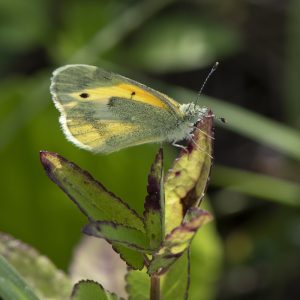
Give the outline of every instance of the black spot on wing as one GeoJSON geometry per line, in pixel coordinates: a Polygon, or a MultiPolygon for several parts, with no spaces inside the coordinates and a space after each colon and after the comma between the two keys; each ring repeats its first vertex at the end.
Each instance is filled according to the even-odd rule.
{"type": "Polygon", "coordinates": [[[89,96],[89,94],[87,93],[81,93],[80,96],[82,98],[88,98],[89,96]]]}

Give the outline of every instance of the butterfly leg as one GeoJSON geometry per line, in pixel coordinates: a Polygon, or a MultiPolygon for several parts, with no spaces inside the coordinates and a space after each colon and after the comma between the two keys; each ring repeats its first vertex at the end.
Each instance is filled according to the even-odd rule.
{"type": "Polygon", "coordinates": [[[176,144],[176,141],[173,141],[172,144],[172,146],[174,146],[182,149],[187,152],[188,152],[187,147],[184,146],[179,144],[176,144]]]}

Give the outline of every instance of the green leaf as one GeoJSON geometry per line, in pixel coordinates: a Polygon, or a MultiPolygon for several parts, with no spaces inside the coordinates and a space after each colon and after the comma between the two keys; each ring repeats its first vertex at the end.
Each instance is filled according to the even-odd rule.
{"type": "Polygon", "coordinates": [[[139,271],[137,271],[129,270],[125,278],[126,282],[126,290],[128,294],[128,299],[131,300],[149,300],[150,286],[150,278],[148,274],[147,274],[145,270],[139,271]]]}
{"type": "Polygon", "coordinates": [[[0,257],[0,295],[3,299],[8,300],[37,300],[39,299],[28,284],[24,280],[17,271],[13,268],[1,254],[0,257]]]}
{"type": "Polygon", "coordinates": [[[136,269],[141,270],[144,266],[144,257],[142,253],[131,249],[127,247],[120,245],[116,244],[112,244],[113,249],[118,253],[119,253],[120,257],[125,261],[127,265],[134,269],[136,269]]]}
{"type": "Polygon", "coordinates": [[[130,209],[128,205],[122,200],[107,190],[105,188],[102,184],[96,181],[88,172],[84,171],[74,164],[55,153],[45,151],[41,151],[40,154],[41,161],[49,178],[60,187],[88,218],[91,222],[96,221],[109,221],[135,228],[144,232],[144,225],[142,220],[134,210],[130,209]]]}
{"type": "Polygon", "coordinates": [[[116,295],[109,292],[104,289],[100,284],[93,281],[87,280],[83,281],[81,281],[77,283],[74,287],[71,298],[73,300],[118,300],[118,298],[116,295]]]}
{"type": "Polygon", "coordinates": [[[172,299],[182,300],[187,299],[188,293],[189,284],[190,276],[189,272],[190,270],[189,264],[190,264],[189,252],[189,248],[173,265],[171,265],[166,274],[162,275],[162,290],[161,288],[162,295],[163,300],[174,300],[172,299]]]}
{"type": "Polygon", "coordinates": [[[188,151],[182,150],[179,158],[174,163],[166,177],[165,184],[165,220],[166,234],[170,232],[176,227],[180,225],[183,219],[184,215],[188,208],[198,204],[202,198],[208,182],[210,170],[212,162],[212,137],[213,133],[212,129],[213,123],[213,117],[212,112],[209,111],[201,120],[197,122],[194,132],[193,141],[190,141],[186,150],[188,151]]]}
{"type": "Polygon", "coordinates": [[[145,201],[144,219],[146,234],[150,243],[150,249],[157,249],[160,245],[164,236],[163,220],[164,214],[164,200],[163,177],[163,152],[162,147],[156,156],[155,160],[151,168],[150,173],[148,177],[148,186],[147,188],[148,194],[145,201]]]}
{"type": "Polygon", "coordinates": [[[159,251],[154,255],[152,260],[149,265],[148,272],[151,275],[159,271],[167,269],[173,263],[186,251],[190,244],[193,238],[200,227],[212,219],[211,214],[196,207],[190,209],[187,213],[186,222],[183,222],[183,224],[173,229],[173,231],[167,235],[163,244],[159,251]]]}
{"type": "MultiPolygon", "coordinates": [[[[143,221],[134,210],[130,209],[128,205],[115,195],[108,191],[87,172],[82,170],[76,165],[72,163],[55,153],[44,151],[40,151],[40,157],[41,161],[49,178],[60,187],[79,208],[89,219],[92,222],[96,220],[107,221],[112,221],[144,232],[144,226],[143,221]]],[[[144,266],[140,264],[143,260],[142,254],[133,252],[133,250],[127,250],[123,247],[113,245],[113,248],[120,254],[121,258],[125,259],[127,264],[136,269],[140,269],[144,266]]]]}
{"type": "Polygon", "coordinates": [[[45,298],[49,299],[50,298],[58,300],[65,300],[71,294],[72,288],[71,282],[66,274],[56,268],[52,262],[46,257],[39,254],[36,250],[21,242],[7,235],[0,233],[0,254],[4,256],[6,260],[10,263],[34,290],[39,297],[45,299],[45,298]]]}
{"type": "Polygon", "coordinates": [[[121,245],[136,250],[150,252],[149,245],[149,241],[144,233],[134,228],[118,224],[112,222],[102,221],[97,221],[88,224],[84,227],[83,232],[88,235],[92,236],[106,239],[108,242],[121,245]]]}

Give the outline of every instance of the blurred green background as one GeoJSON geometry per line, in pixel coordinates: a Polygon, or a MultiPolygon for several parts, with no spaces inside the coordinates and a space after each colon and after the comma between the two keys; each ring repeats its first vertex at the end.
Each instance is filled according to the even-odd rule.
{"type": "MultiPolygon", "coordinates": [[[[54,69],[67,63],[87,63],[97,65],[147,84],[170,95],[180,102],[193,101],[213,63],[218,60],[221,65],[205,87],[201,103],[211,108],[217,116],[226,118],[227,124],[216,121],[215,160],[207,200],[216,220],[203,234],[199,252],[192,250],[192,288],[197,291],[191,299],[300,299],[300,257],[300,132],[300,1],[268,0],[189,1],[161,0],[138,1],[94,0],[81,1],[35,0],[0,0],[0,160],[1,165],[0,196],[0,231],[8,233],[32,245],[55,262],[58,267],[67,270],[73,248],[81,237],[80,230],[86,220],[64,194],[48,180],[39,162],[39,149],[57,152],[90,172],[109,189],[124,199],[134,208],[142,213],[148,170],[159,145],[145,145],[124,150],[107,156],[91,154],[72,145],[64,138],[58,122],[58,113],[51,100],[49,92],[50,75],[54,69]]],[[[167,166],[179,150],[165,144],[167,166]]]]}

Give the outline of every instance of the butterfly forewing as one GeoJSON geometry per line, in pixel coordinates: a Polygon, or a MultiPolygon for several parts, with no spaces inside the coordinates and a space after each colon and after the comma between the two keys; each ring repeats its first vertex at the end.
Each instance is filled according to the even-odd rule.
{"type": "Polygon", "coordinates": [[[78,146],[93,151],[107,153],[131,146],[151,142],[159,142],[165,140],[169,130],[173,130],[179,119],[183,118],[183,114],[179,109],[180,105],[168,97],[146,86],[122,76],[104,70],[93,66],[83,65],[69,65],[58,69],[53,74],[51,88],[53,99],[61,114],[60,122],[68,139],[78,146]]]}

